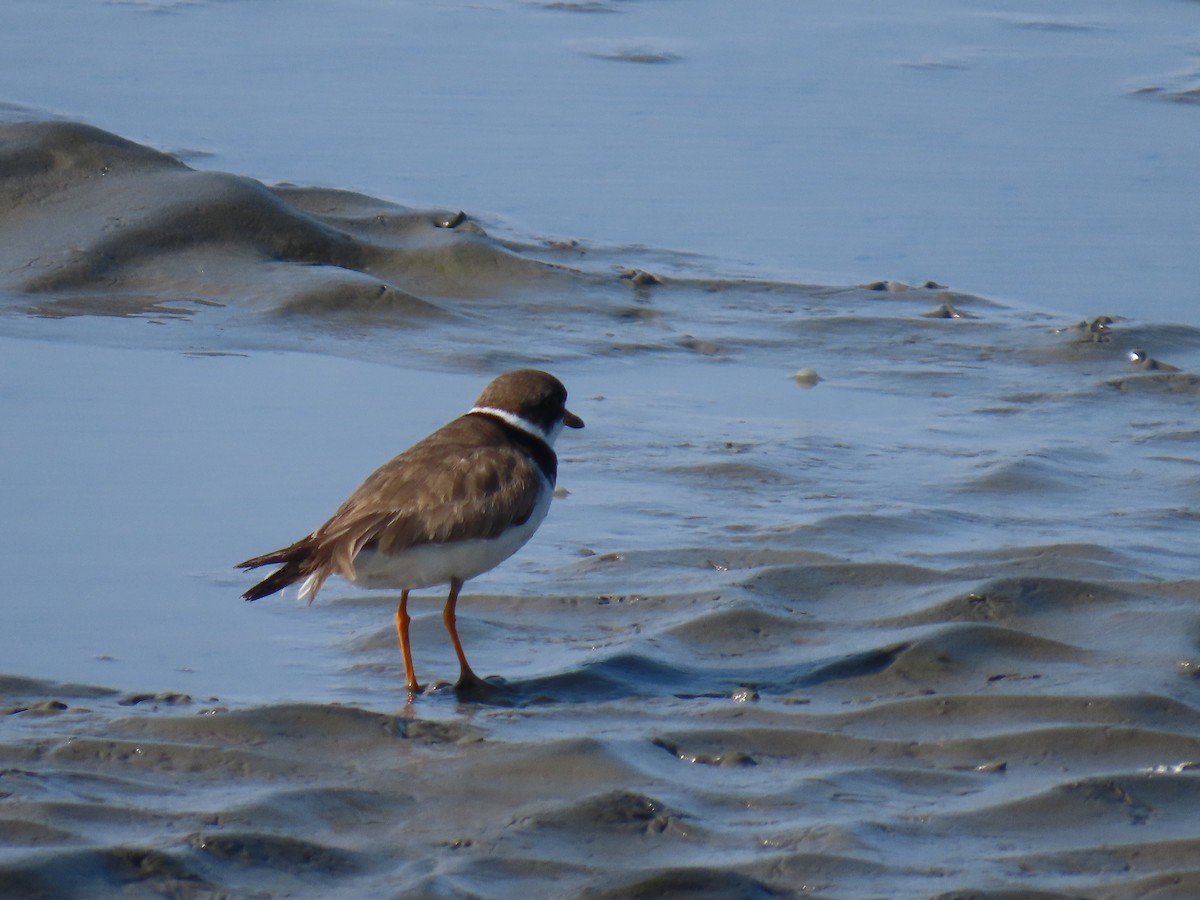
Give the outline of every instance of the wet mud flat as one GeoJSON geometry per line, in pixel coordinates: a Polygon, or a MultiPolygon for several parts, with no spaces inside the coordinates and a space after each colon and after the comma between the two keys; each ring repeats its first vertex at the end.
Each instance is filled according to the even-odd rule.
{"type": "Polygon", "coordinates": [[[935,282],[822,286],[735,279],[688,255],[563,241],[497,241],[467,213],[405,209],[373,198],[194,171],[168,155],[74,122],[0,127],[4,334],[59,342],[6,372],[0,400],[31,431],[52,421],[44,407],[75,397],[54,465],[26,461],[38,483],[7,516],[11,536],[61,540],[61,522],[39,513],[87,456],[150,446],[175,406],[206,423],[187,468],[111,468],[152,499],[162,472],[196,482],[198,499],[128,524],[130,541],[96,552],[115,522],[108,493],[79,490],[69,497],[78,565],[94,573],[75,598],[24,558],[11,558],[7,621],[32,623],[0,641],[36,644],[72,672],[66,623],[118,628],[93,611],[135,609],[161,668],[84,681],[15,671],[0,678],[0,895],[21,896],[908,896],[1189,897],[1199,892],[1200,587],[1192,564],[1200,446],[1194,415],[1200,336],[1194,328],[1126,319],[1111,309],[1079,322],[966,294],[935,282]],[[311,528],[275,468],[318,456],[304,488],[341,499],[351,451],[384,418],[455,415],[441,381],[469,388],[467,376],[533,363],[561,375],[589,429],[561,448],[563,497],[529,548],[465,590],[458,621],[475,669],[494,678],[494,695],[465,703],[438,680],[452,671],[435,591],[413,604],[417,673],[435,688],[406,704],[391,619],[394,599],[333,589],[311,608],[244,606],[230,565],[255,547],[311,528]],[[131,385],[94,395],[68,341],[157,350],[135,374],[171,387],[136,406],[131,385]],[[250,654],[261,669],[295,676],[285,692],[248,679],[242,694],[214,688],[213,668],[250,654]],[[307,622],[314,629],[248,650],[229,635],[266,616],[307,622]],[[204,606],[207,625],[161,637],[148,620],[171,602],[204,606]],[[186,519],[189,559],[139,582],[147,541],[161,554],[186,519]],[[294,386],[253,393],[285,349],[294,386]],[[366,383],[408,384],[412,385],[385,415],[366,383]],[[346,439],[324,443],[313,421],[335,409],[346,439]],[[28,614],[53,600],[69,604],[53,629],[28,614]],[[225,480],[215,468],[257,467],[261,483],[225,480]],[[196,400],[215,373],[228,410],[196,400]],[[361,361],[331,383],[328,357],[361,361]],[[225,435],[238,403],[257,410],[225,435]],[[197,647],[210,655],[178,688],[197,647]]]}
{"type": "MultiPolygon", "coordinates": [[[[639,567],[675,568],[683,579],[724,560],[713,592],[675,595],[473,596],[463,638],[481,648],[481,672],[538,657],[539,647],[579,663],[502,680],[488,700],[462,703],[444,682],[405,705],[386,602],[352,596],[329,603],[328,614],[360,625],[344,646],[347,671],[369,695],[360,703],[231,704],[175,694],[139,694],[8,677],[1,682],[0,809],[5,837],[0,882],[6,896],[164,895],[611,896],[922,896],[1185,897],[1199,889],[1200,710],[1196,708],[1196,582],[1140,581],[1117,554],[1086,546],[1036,546],[916,565],[858,564],[779,546],[769,555],[718,548],[603,563],[635,578],[639,567]]],[[[449,665],[436,640],[438,609],[430,601],[413,626],[426,670],[449,665]]]]}

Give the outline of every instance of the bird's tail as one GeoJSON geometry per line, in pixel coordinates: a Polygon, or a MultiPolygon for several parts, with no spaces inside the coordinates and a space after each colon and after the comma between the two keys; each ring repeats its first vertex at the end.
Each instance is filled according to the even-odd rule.
{"type": "Polygon", "coordinates": [[[267,565],[282,564],[280,568],[252,587],[241,596],[249,602],[275,593],[305,578],[300,597],[311,602],[328,576],[328,570],[314,556],[311,546],[307,538],[289,546],[239,563],[236,568],[248,570],[267,565]]]}

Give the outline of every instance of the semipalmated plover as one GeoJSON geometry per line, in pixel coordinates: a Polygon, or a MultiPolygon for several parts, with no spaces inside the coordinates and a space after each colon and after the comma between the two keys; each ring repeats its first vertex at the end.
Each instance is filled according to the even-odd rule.
{"type": "Polygon", "coordinates": [[[319,529],[291,545],[237,564],[243,570],[278,563],[281,567],[242,595],[254,601],[302,580],[299,597],[312,601],[330,575],[335,574],[366,588],[401,590],[395,620],[409,692],[419,692],[409,645],[407,601],[410,590],[450,584],[443,618],[461,667],[456,689],[471,689],[486,685],[470,669],[456,630],[455,607],[462,583],[498,565],[526,543],[547,514],[556,481],[557,458],[552,446],[562,427],[583,428],[584,422],[565,408],[567,391],[555,377],[538,370],[516,370],[494,378],[468,412],[440,428],[374,471],[319,529]]]}

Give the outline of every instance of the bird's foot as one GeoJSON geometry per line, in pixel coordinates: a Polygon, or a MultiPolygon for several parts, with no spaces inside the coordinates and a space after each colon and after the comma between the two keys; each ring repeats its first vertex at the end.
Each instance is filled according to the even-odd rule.
{"type": "Polygon", "coordinates": [[[454,691],[460,698],[477,699],[486,699],[494,696],[503,690],[502,687],[478,677],[473,671],[468,669],[462,671],[458,680],[454,685],[454,691]]]}

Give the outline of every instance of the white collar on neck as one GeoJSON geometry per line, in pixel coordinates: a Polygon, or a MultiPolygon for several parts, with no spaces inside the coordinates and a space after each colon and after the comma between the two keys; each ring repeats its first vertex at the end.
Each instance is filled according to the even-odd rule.
{"type": "Polygon", "coordinates": [[[544,442],[552,448],[557,433],[548,433],[538,426],[519,416],[506,410],[490,407],[476,406],[469,410],[468,414],[477,413],[492,416],[501,420],[513,427],[544,442]]]}

